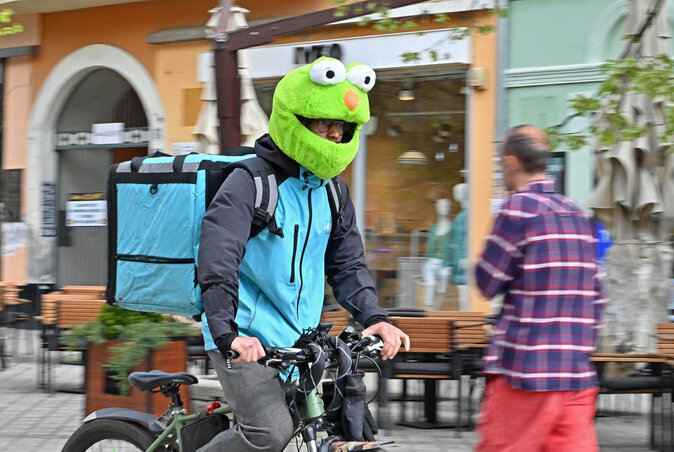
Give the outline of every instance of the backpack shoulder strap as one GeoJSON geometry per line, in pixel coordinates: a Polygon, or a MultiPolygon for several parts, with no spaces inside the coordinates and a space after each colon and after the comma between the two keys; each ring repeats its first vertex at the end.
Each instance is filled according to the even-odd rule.
{"type": "Polygon", "coordinates": [[[250,237],[253,237],[260,233],[265,227],[273,234],[283,237],[283,232],[281,228],[277,227],[274,214],[278,201],[278,185],[276,176],[270,164],[263,159],[258,157],[254,157],[229,164],[226,169],[229,173],[236,168],[243,168],[250,174],[254,181],[256,194],[255,193],[254,215],[251,230],[250,237]]]}
{"type": "Polygon", "coordinates": [[[345,232],[347,228],[343,220],[343,211],[345,202],[343,198],[346,194],[346,189],[344,180],[340,176],[335,176],[326,183],[326,188],[329,202],[333,217],[333,222],[345,232]]]}

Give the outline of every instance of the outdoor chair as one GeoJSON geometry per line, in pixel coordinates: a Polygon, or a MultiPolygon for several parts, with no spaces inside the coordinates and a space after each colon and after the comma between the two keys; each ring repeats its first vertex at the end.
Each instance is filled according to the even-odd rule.
{"type": "Polygon", "coordinates": [[[67,345],[64,337],[72,327],[83,324],[97,317],[105,303],[103,296],[103,288],[93,287],[87,289],[76,286],[72,289],[67,285],[63,290],[49,293],[42,295],[42,313],[36,318],[42,323],[41,347],[38,359],[38,387],[45,389],[49,392],[54,391],[54,366],[59,362],[52,357],[55,352],[76,351],[82,355],[81,359],[68,363],[81,365],[85,363],[85,357],[87,345],[83,344],[79,347],[74,348],[67,345]]]}

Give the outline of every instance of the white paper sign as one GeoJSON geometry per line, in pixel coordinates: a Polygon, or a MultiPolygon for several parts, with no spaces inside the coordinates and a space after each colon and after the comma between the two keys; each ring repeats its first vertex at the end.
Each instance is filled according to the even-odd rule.
{"type": "Polygon", "coordinates": [[[99,123],[97,124],[92,124],[92,144],[115,144],[124,142],[124,123],[99,123]]]}
{"type": "Polygon", "coordinates": [[[71,194],[66,204],[66,226],[71,227],[94,226],[107,226],[107,202],[103,198],[103,193],[79,193],[77,194],[71,194]]]}
{"type": "Polygon", "coordinates": [[[172,142],[172,151],[173,155],[189,154],[191,152],[198,152],[199,142],[172,142]]]}

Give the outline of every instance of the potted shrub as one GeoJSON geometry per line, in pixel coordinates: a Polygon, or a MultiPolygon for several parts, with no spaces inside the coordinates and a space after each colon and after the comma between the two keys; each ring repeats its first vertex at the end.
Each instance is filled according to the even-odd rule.
{"type": "MultiPolygon", "coordinates": [[[[147,371],[155,369],[170,372],[185,372],[187,359],[186,345],[185,341],[187,337],[200,334],[199,330],[190,325],[177,321],[171,317],[153,313],[142,313],[105,305],[96,319],[81,326],[73,328],[67,336],[67,341],[70,346],[81,348],[83,343],[87,342],[86,375],[85,387],[86,399],[86,414],[101,408],[116,406],[148,411],[158,415],[165,411],[168,401],[161,395],[137,391],[129,385],[127,378],[131,371],[147,371]]],[[[188,403],[188,393],[181,390],[182,399],[188,403]]]]}

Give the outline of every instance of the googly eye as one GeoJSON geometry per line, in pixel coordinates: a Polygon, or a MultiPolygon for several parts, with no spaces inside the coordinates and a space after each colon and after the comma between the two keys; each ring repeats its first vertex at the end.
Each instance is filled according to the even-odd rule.
{"type": "Polygon", "coordinates": [[[366,65],[360,64],[354,66],[350,68],[346,76],[349,81],[356,86],[366,92],[369,92],[375,84],[376,76],[374,70],[366,65]]]}
{"type": "Polygon", "coordinates": [[[336,60],[324,60],[318,62],[311,67],[310,72],[310,79],[317,84],[326,85],[334,85],[340,83],[346,79],[346,70],[343,64],[336,60]]]}

